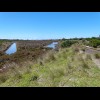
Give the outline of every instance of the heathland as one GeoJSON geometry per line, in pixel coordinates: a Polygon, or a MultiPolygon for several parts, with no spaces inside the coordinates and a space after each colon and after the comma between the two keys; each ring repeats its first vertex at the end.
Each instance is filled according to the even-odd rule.
{"type": "Polygon", "coordinates": [[[28,87],[68,87],[87,86],[100,86],[100,38],[98,37],[93,37],[91,38],[80,38],[64,39],[66,38],[55,40],[0,40],[0,48],[1,46],[0,53],[0,86],[6,86],[23,87],[21,86],[28,87]],[[17,51],[13,54],[9,55],[5,54],[5,52],[9,47],[12,43],[16,43],[17,47],[17,51]],[[50,48],[46,47],[45,46],[53,42],[58,42],[55,49],[50,48]]]}

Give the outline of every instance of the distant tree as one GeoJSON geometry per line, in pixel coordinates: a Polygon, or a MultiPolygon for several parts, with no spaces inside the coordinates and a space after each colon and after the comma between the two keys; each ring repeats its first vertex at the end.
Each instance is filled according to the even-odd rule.
{"type": "Polygon", "coordinates": [[[92,37],[92,39],[96,39],[96,37],[92,37]]]}
{"type": "Polygon", "coordinates": [[[79,40],[83,40],[85,38],[79,38],[79,40]]]}
{"type": "Polygon", "coordinates": [[[63,38],[61,39],[64,41],[67,39],[63,38]]]}
{"type": "Polygon", "coordinates": [[[77,40],[79,39],[76,37],[72,39],[77,40]]]}

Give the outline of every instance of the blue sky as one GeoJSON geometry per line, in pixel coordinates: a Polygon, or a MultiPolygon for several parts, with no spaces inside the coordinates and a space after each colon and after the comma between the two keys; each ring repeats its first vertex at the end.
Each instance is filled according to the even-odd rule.
{"type": "Polygon", "coordinates": [[[100,35],[100,12],[0,12],[0,39],[53,39],[66,38],[83,37],[89,37],[96,36],[100,35]]]}

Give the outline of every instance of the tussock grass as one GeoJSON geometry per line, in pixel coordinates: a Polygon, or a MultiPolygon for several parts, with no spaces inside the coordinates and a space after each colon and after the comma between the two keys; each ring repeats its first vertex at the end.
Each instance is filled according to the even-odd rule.
{"type": "MultiPolygon", "coordinates": [[[[15,64],[18,67],[15,67],[9,70],[5,75],[1,77],[0,86],[23,86],[28,87],[26,86],[32,87],[30,86],[37,87],[41,87],[41,86],[45,87],[49,86],[50,87],[59,87],[57,86],[63,87],[61,86],[65,87],[72,86],[76,87],[83,86],[100,86],[100,70],[93,62],[90,55],[88,55],[84,53],[81,54],[76,50],[76,53],[75,50],[76,48],[74,48],[76,44],[69,48],[60,49],[57,52],[52,50],[50,51],[42,57],[37,60],[37,61],[33,63],[31,62],[26,62],[26,64],[24,63],[22,67],[20,67],[15,64]],[[6,77],[7,75],[7,79],[6,77]]],[[[80,49],[79,46],[78,48],[80,49]]]]}
{"type": "Polygon", "coordinates": [[[91,55],[87,54],[86,56],[86,60],[89,60],[87,59],[92,60],[91,55]]]}
{"type": "Polygon", "coordinates": [[[8,78],[5,74],[4,75],[0,75],[0,84],[5,82],[8,78]]]}
{"type": "Polygon", "coordinates": [[[50,51],[43,56],[42,59],[42,60],[44,63],[56,60],[55,55],[56,52],[52,50],[50,51]]]}

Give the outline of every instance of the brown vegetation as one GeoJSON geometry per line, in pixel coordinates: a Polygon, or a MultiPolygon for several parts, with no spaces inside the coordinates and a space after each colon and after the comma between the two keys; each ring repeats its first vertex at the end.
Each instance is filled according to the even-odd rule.
{"type": "Polygon", "coordinates": [[[15,62],[16,64],[20,64],[21,62],[30,61],[35,62],[38,57],[40,57],[49,50],[51,49],[49,48],[43,47],[53,42],[55,40],[22,40],[20,41],[16,41],[17,47],[17,52],[13,54],[9,55],[5,55],[4,53],[0,53],[1,57],[0,55],[0,62],[1,60],[0,65],[1,68],[5,66],[7,64],[11,64],[9,63],[15,62]]]}

